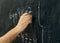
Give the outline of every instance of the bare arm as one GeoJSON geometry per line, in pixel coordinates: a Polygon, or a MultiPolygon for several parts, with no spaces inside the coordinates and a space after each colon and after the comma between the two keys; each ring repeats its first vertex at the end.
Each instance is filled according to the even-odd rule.
{"type": "Polygon", "coordinates": [[[0,43],[11,43],[17,36],[17,35],[23,31],[24,31],[24,30],[27,26],[30,22],[31,24],[31,20],[32,16],[27,13],[24,13],[20,18],[18,23],[17,26],[8,32],[0,38],[0,43]]]}

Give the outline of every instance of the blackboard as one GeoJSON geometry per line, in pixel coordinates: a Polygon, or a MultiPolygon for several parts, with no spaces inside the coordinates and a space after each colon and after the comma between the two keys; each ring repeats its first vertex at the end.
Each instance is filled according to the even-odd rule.
{"type": "MultiPolygon", "coordinates": [[[[10,16],[9,14],[12,14],[16,12],[18,8],[22,10],[19,11],[21,11],[25,8],[26,4],[28,7],[30,6],[32,11],[33,20],[31,21],[33,21],[32,26],[30,24],[25,31],[24,30],[23,34],[27,33],[31,33],[31,30],[33,35],[33,33],[35,34],[31,37],[36,39],[37,39],[37,42],[35,43],[56,43],[60,43],[60,0],[27,0],[29,1],[25,0],[0,0],[0,36],[4,35],[4,34],[10,30],[11,28],[15,27],[19,19],[19,17],[15,20],[17,21],[13,23],[13,21],[14,20],[10,19],[9,15],[10,16]],[[39,11],[41,12],[39,14],[41,15],[38,15],[38,2],[40,1],[39,5],[40,4],[39,8],[40,7],[39,11]],[[43,33],[43,42],[42,41],[42,28],[44,30],[43,33]],[[39,26],[42,25],[44,27],[39,26]],[[31,6],[30,3],[29,2],[31,2],[31,6]],[[38,18],[39,16],[39,20],[38,18]],[[27,3],[28,3],[29,4],[27,4],[27,3]],[[40,22],[40,25],[39,24],[40,22]],[[33,28],[33,29],[32,30],[32,28],[33,28]],[[37,36],[35,36],[35,35],[36,35],[37,36]],[[29,6],[28,6],[28,5],[29,5],[29,6]],[[33,36],[34,36],[34,37],[33,37],[33,36]]],[[[23,43],[21,37],[17,37],[14,41],[13,43],[21,43],[19,42],[23,43]]],[[[28,36],[30,37],[32,36],[28,36]]],[[[34,43],[33,41],[32,43],[34,43]]]]}

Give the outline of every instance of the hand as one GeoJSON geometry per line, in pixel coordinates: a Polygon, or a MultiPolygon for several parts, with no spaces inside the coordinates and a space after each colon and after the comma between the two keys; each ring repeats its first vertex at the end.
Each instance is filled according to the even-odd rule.
{"type": "Polygon", "coordinates": [[[23,31],[28,25],[28,24],[32,23],[32,16],[28,13],[23,13],[25,14],[21,14],[23,15],[21,16],[17,25],[18,28],[23,27],[19,30],[23,31]]]}

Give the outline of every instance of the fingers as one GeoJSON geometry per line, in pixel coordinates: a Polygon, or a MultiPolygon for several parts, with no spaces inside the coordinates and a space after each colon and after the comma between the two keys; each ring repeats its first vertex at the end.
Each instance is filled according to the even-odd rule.
{"type": "Polygon", "coordinates": [[[28,13],[26,13],[26,17],[28,18],[30,24],[31,22],[32,24],[32,15],[28,13]]]}
{"type": "Polygon", "coordinates": [[[23,16],[29,15],[28,14],[28,13],[24,13],[23,16]]]}
{"type": "Polygon", "coordinates": [[[30,22],[28,23],[32,23],[32,15],[29,15],[30,19],[30,22]]]}
{"type": "Polygon", "coordinates": [[[22,14],[22,16],[20,18],[20,22],[25,22],[29,24],[30,23],[32,23],[32,15],[28,13],[26,13],[22,14]]]}

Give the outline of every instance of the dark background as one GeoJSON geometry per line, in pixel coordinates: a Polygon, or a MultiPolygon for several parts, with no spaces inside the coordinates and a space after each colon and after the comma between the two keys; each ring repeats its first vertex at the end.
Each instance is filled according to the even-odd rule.
{"type": "MultiPolygon", "coordinates": [[[[40,0],[40,4],[41,6],[40,5],[41,9],[40,9],[40,14],[41,14],[40,18],[42,19],[40,21],[41,21],[41,25],[43,25],[44,26],[43,29],[44,29],[44,43],[60,43],[60,0],[40,0]]],[[[9,13],[11,11],[11,12],[15,12],[17,8],[19,7],[19,8],[25,7],[26,6],[26,2],[28,2],[27,0],[0,0],[0,36],[4,35],[6,32],[8,32],[11,28],[15,27],[16,24],[18,23],[16,22],[16,24],[15,25],[13,24],[12,20],[10,20],[10,18],[9,18],[9,13]],[[12,10],[12,11],[11,10],[12,10]]],[[[33,0],[30,1],[34,3],[31,4],[32,11],[34,12],[32,14],[34,18],[33,20],[34,23],[33,23],[33,27],[29,26],[27,28],[31,29],[30,28],[33,28],[32,31],[34,33],[34,32],[37,32],[34,35],[36,35],[36,36],[38,40],[37,41],[38,43],[43,43],[41,42],[43,40],[41,39],[41,33],[42,33],[41,30],[42,30],[42,28],[39,26],[39,23],[38,23],[37,12],[39,12],[37,11],[37,6],[39,5],[37,4],[38,3],[37,1],[39,0],[35,0],[33,1],[33,0]],[[36,6],[33,6],[36,5],[36,6]],[[35,31],[35,30],[37,30],[35,31]],[[36,12],[36,13],[35,12],[36,12]]],[[[21,38],[19,37],[16,38],[16,40],[14,41],[14,43],[20,43],[21,38]]],[[[26,33],[28,33],[28,31],[29,31],[29,33],[32,33],[28,30],[26,33]]],[[[34,38],[35,38],[35,37],[34,38]]]]}

